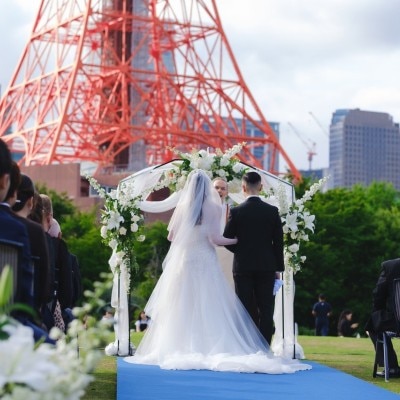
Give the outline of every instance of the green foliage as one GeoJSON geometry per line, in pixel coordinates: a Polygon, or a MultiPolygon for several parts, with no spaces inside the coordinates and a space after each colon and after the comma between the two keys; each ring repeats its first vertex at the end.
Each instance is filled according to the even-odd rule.
{"type": "Polygon", "coordinates": [[[158,221],[144,227],[143,233],[146,237],[146,240],[135,245],[137,261],[140,267],[136,275],[133,277],[132,282],[134,289],[135,302],[140,306],[143,307],[150,295],[162,271],[162,263],[169,249],[170,244],[167,238],[167,226],[164,222],[158,221]]]}
{"type": "Polygon", "coordinates": [[[312,327],[314,322],[310,311],[319,293],[323,292],[334,309],[334,313],[331,319],[330,334],[335,336],[338,316],[343,309],[348,308],[353,309],[353,320],[360,323],[359,332],[363,334],[365,324],[371,310],[372,291],[377,279],[381,262],[386,259],[397,258],[400,254],[400,217],[399,194],[389,183],[373,183],[368,187],[356,186],[351,189],[337,188],[324,193],[317,193],[309,205],[310,212],[316,215],[315,234],[310,237],[310,242],[304,243],[302,253],[308,257],[301,272],[295,275],[296,287],[295,310],[295,319],[298,324],[305,327],[312,327]]]}
{"type": "Polygon", "coordinates": [[[94,281],[98,280],[99,275],[103,272],[109,272],[108,260],[111,254],[111,249],[101,242],[100,231],[100,227],[97,222],[96,213],[93,211],[89,213],[77,212],[69,216],[64,220],[62,225],[63,231],[63,236],[67,242],[69,250],[78,257],[84,289],[90,289],[94,281]]]}
{"type": "MultiPolygon", "coordinates": [[[[303,177],[303,180],[296,185],[294,186],[295,192],[295,198],[298,199],[302,198],[304,194],[312,185],[318,181],[318,179],[314,179],[311,177],[303,177]]],[[[291,178],[290,181],[292,181],[291,178]]]]}

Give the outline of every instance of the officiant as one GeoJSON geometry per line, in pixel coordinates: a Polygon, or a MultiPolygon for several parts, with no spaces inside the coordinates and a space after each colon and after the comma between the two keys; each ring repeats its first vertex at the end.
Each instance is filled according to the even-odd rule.
{"type": "MultiPolygon", "coordinates": [[[[223,232],[228,218],[230,205],[227,201],[228,197],[228,185],[227,181],[223,178],[215,178],[213,181],[213,186],[217,191],[220,197],[221,201],[222,212],[221,217],[221,235],[223,232]]],[[[222,268],[224,275],[231,286],[234,290],[234,284],[232,268],[233,264],[233,253],[227,250],[225,247],[219,246],[216,250],[219,262],[222,268]]]]}

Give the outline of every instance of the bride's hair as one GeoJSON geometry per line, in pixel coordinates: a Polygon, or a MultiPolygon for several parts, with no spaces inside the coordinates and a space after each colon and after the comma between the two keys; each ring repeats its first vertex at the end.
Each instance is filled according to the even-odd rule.
{"type": "Polygon", "coordinates": [[[193,209],[193,214],[195,222],[195,225],[201,225],[202,222],[203,208],[204,201],[206,197],[206,182],[204,178],[204,174],[197,173],[195,177],[196,181],[195,188],[194,198],[193,198],[195,206],[193,209]]]}
{"type": "Polygon", "coordinates": [[[204,224],[210,211],[214,206],[220,208],[221,202],[218,193],[213,186],[211,180],[205,171],[198,169],[190,172],[184,187],[182,190],[178,203],[168,226],[168,231],[173,232],[172,236],[175,240],[178,234],[183,241],[186,236],[190,236],[190,230],[196,226],[204,224]]]}

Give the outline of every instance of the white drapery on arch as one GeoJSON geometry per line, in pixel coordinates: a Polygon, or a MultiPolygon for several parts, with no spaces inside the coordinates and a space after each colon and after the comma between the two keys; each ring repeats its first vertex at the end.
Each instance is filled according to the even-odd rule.
{"type": "MultiPolygon", "coordinates": [[[[293,308],[294,302],[294,283],[292,271],[285,271],[284,284],[275,297],[275,312],[274,316],[275,332],[271,348],[276,355],[303,359],[304,355],[302,347],[298,344],[295,329],[293,308]]],[[[129,318],[129,304],[126,284],[119,274],[115,273],[112,293],[111,304],[115,309],[115,341],[106,347],[106,354],[125,356],[131,354],[129,318]]],[[[173,160],[164,164],[146,168],[122,180],[118,187],[118,191],[128,191],[132,198],[145,193],[152,193],[154,188],[165,173],[173,168],[182,160],[173,160]]],[[[251,170],[257,171],[261,176],[266,193],[270,188],[276,190],[280,187],[285,189],[288,204],[290,204],[295,200],[293,185],[263,170],[246,165],[243,165],[251,170]]],[[[168,198],[161,201],[155,201],[143,200],[140,204],[140,208],[143,212],[152,213],[159,213],[171,210],[176,206],[180,195],[180,191],[172,193],[168,198]]],[[[236,203],[240,203],[246,199],[242,193],[229,193],[229,197],[236,203]]],[[[114,253],[109,261],[111,266],[113,263],[114,253]]]]}

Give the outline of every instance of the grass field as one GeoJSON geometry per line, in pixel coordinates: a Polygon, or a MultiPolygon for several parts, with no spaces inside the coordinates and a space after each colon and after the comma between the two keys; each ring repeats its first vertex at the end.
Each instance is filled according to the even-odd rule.
{"type": "MultiPolygon", "coordinates": [[[[380,387],[387,389],[395,393],[400,394],[400,379],[392,378],[387,384],[383,378],[372,378],[372,372],[374,353],[372,342],[367,338],[351,338],[329,337],[300,336],[297,341],[302,346],[307,360],[314,361],[342,371],[380,387]]],[[[95,381],[91,383],[83,399],[86,400],[111,400],[116,398],[116,357],[104,356],[95,372],[95,381]]],[[[140,340],[143,334],[138,333],[133,333],[132,340],[136,347],[140,340]]],[[[400,340],[394,340],[394,346],[400,357],[400,340]]]]}

